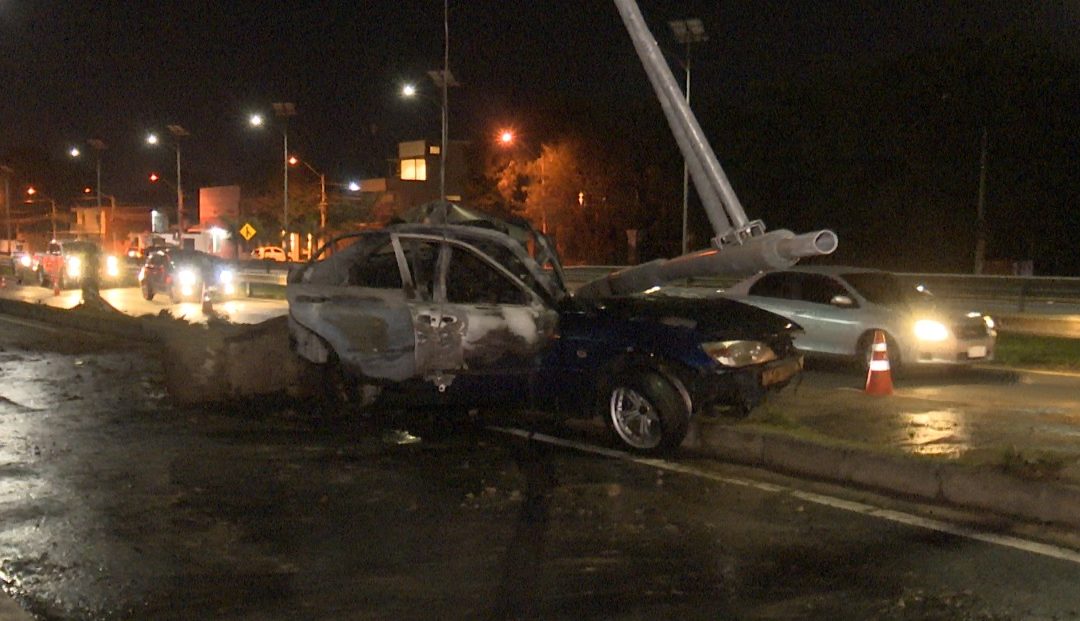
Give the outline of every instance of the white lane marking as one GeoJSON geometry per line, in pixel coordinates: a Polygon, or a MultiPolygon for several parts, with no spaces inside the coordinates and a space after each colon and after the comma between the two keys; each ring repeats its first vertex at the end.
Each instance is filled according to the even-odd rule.
{"type": "Polygon", "coordinates": [[[785,493],[800,500],[911,526],[940,532],[1069,562],[1080,565],[1080,552],[1066,548],[1005,535],[983,532],[967,527],[856,502],[769,483],[760,482],[708,472],[689,466],[664,460],[640,457],[626,452],[596,446],[525,430],[491,426],[491,430],[553,445],[631,462],[662,470],[773,493],[785,493]]]}

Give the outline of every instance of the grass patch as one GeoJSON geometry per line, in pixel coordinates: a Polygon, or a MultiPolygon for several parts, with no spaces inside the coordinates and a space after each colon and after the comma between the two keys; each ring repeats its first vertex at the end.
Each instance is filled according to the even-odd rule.
{"type": "Polygon", "coordinates": [[[1007,448],[1001,458],[1001,465],[1005,472],[1023,479],[1041,481],[1058,479],[1058,474],[1075,460],[1074,456],[1045,452],[1039,452],[1032,454],[1022,452],[1015,447],[1007,448]]]}
{"type": "Polygon", "coordinates": [[[996,363],[1008,366],[1062,370],[1080,371],[1080,339],[1032,335],[1013,333],[999,333],[994,352],[994,358],[996,363]]]}

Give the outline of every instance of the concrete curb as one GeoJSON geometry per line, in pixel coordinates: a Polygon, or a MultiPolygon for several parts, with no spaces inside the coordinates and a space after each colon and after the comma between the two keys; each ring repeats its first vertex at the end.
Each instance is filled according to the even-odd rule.
{"type": "Polygon", "coordinates": [[[703,426],[683,445],[685,449],[724,460],[822,480],[850,484],[891,494],[954,505],[1022,519],[1080,527],[1080,487],[1056,482],[1027,480],[992,468],[935,462],[928,459],[878,452],[868,448],[829,446],[777,432],[718,426],[703,426]]]}
{"type": "Polygon", "coordinates": [[[56,325],[118,337],[142,341],[151,341],[154,337],[146,332],[140,319],[126,315],[110,307],[105,303],[98,309],[81,309],[77,311],[73,309],[54,308],[44,304],[35,304],[0,298],[0,314],[50,323],[56,325]]]}

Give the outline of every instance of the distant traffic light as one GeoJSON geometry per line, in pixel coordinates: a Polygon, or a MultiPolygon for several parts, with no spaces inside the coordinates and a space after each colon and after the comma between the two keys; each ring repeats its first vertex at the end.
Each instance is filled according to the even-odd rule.
{"type": "Polygon", "coordinates": [[[85,186],[82,191],[83,191],[84,194],[88,194],[92,193],[93,189],[89,186],[85,186]]]}
{"type": "Polygon", "coordinates": [[[156,173],[150,173],[149,178],[150,182],[155,183],[153,182],[157,182],[160,178],[158,174],[156,173]]]}

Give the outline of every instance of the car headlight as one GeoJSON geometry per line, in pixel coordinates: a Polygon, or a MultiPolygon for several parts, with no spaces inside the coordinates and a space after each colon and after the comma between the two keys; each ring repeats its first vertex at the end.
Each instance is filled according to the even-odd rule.
{"type": "Polygon", "coordinates": [[[988,315],[984,315],[982,318],[985,325],[988,330],[992,331],[995,329],[996,325],[993,319],[988,315]]]}
{"type": "Polygon", "coordinates": [[[916,338],[922,341],[941,341],[947,339],[949,335],[948,328],[940,322],[932,320],[920,320],[915,322],[914,327],[914,331],[916,338]]]}
{"type": "Polygon", "coordinates": [[[112,255],[108,255],[105,262],[106,274],[110,277],[115,277],[119,275],[119,262],[118,258],[112,255]]]}
{"type": "Polygon", "coordinates": [[[768,362],[776,359],[776,354],[767,344],[757,341],[723,341],[703,343],[701,347],[703,351],[721,365],[732,367],[740,367],[768,362]]]}
{"type": "Polygon", "coordinates": [[[195,271],[189,268],[183,268],[178,271],[177,276],[177,280],[182,286],[189,287],[193,287],[197,281],[197,277],[195,271]]]}
{"type": "Polygon", "coordinates": [[[22,255],[19,260],[19,261],[23,267],[30,267],[32,263],[32,258],[28,255],[22,255]]]}
{"type": "Polygon", "coordinates": [[[234,279],[234,274],[232,270],[228,269],[223,269],[219,271],[218,279],[219,283],[223,285],[227,285],[232,283],[234,279]]]}
{"type": "Polygon", "coordinates": [[[80,258],[76,256],[72,256],[67,259],[66,264],[66,272],[68,277],[73,278],[79,278],[82,270],[82,263],[80,258]]]}

